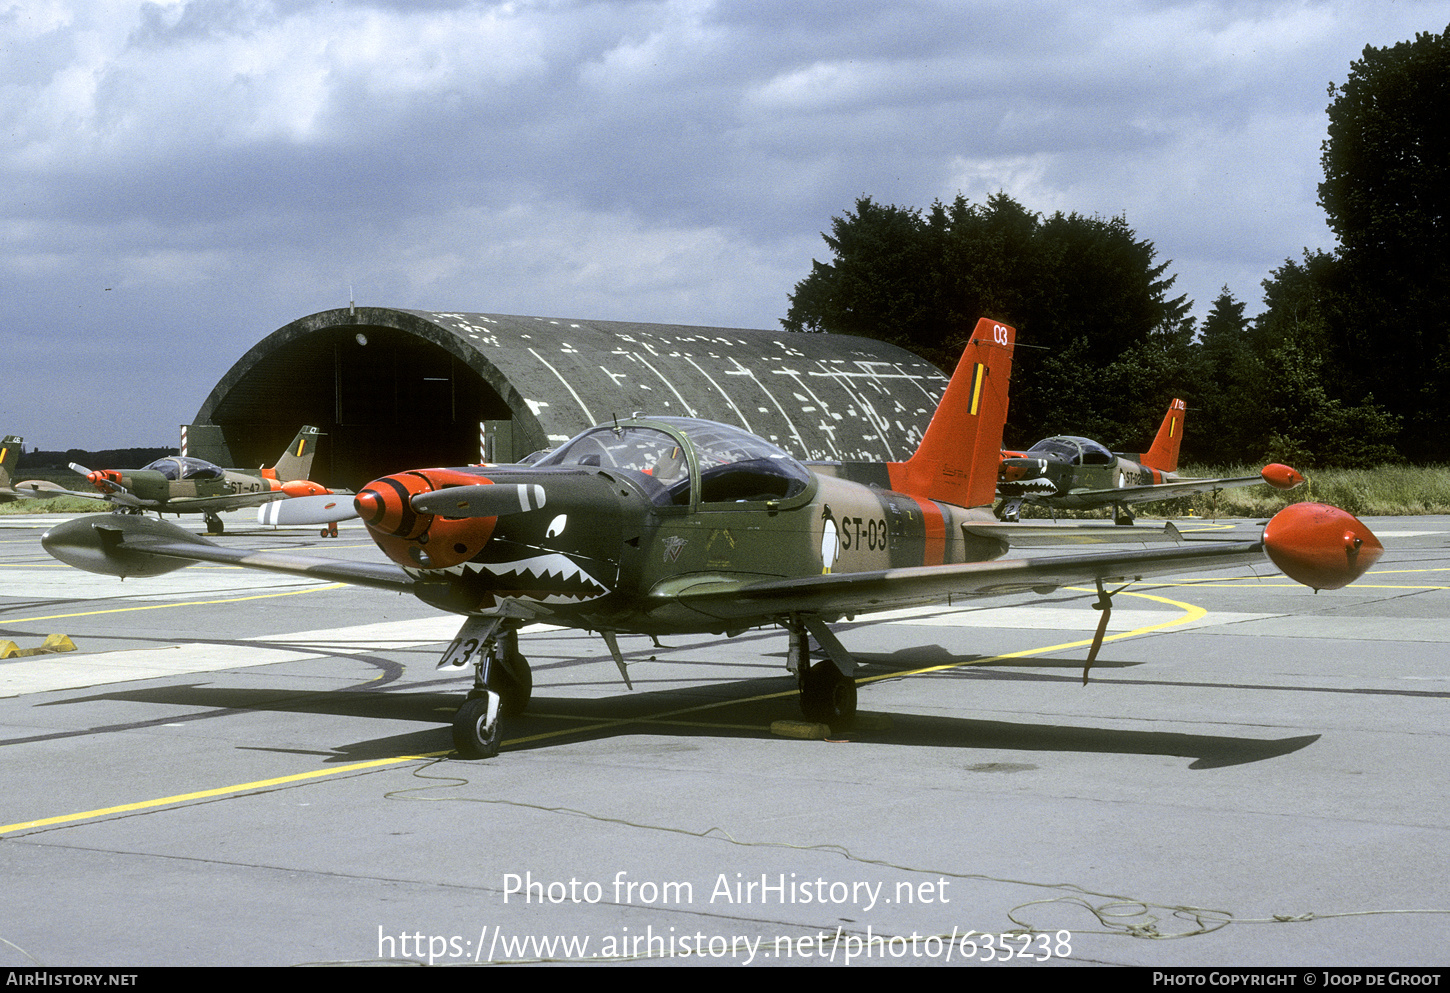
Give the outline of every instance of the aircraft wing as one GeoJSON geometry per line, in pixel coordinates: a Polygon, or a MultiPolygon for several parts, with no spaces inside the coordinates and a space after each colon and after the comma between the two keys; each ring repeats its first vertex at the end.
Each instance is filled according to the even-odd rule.
{"type": "Polygon", "coordinates": [[[1090,502],[1102,502],[1135,503],[1170,499],[1229,488],[1260,484],[1266,481],[1261,475],[1238,477],[1188,479],[1165,483],[1091,490],[1072,490],[1060,496],[1066,500],[1090,502]]]}
{"type": "Polygon", "coordinates": [[[1126,527],[1109,522],[1079,521],[1064,523],[1043,520],[1022,522],[981,522],[964,525],[962,530],[977,537],[994,538],[1016,547],[1043,545],[1074,545],[1179,543],[1183,540],[1180,532],[1171,521],[1165,521],[1161,527],[1142,526],[1126,527]]]}
{"type": "Polygon", "coordinates": [[[154,501],[142,501],[125,492],[117,493],[103,493],[94,489],[87,491],[76,491],[58,487],[32,490],[23,488],[17,491],[27,497],[42,499],[47,499],[66,496],[95,501],[99,503],[112,503],[119,506],[148,509],[154,506],[154,501]]]}
{"type": "MultiPolygon", "coordinates": [[[[684,577],[658,586],[651,595],[726,622],[767,623],[796,612],[836,617],[970,598],[1049,592],[1063,586],[1224,568],[1260,566],[1264,575],[1279,571],[1314,589],[1337,589],[1351,582],[1378,559],[1384,548],[1364,525],[1337,508],[1308,503],[1290,505],[1270,522],[1260,540],[1232,541],[1201,539],[1166,547],[832,574],[752,582],[705,576],[684,577]]],[[[226,548],[167,522],[136,515],[99,514],[76,518],[51,528],[41,539],[46,552],[63,562],[88,571],[125,577],[163,574],[200,560],[403,592],[417,592],[415,581],[396,565],[226,548]]]]}
{"type": "Polygon", "coordinates": [[[1233,567],[1262,566],[1264,575],[1277,571],[1264,556],[1265,544],[1259,540],[1230,542],[1196,541],[1170,548],[1004,560],[956,565],[915,567],[739,584],[705,583],[672,593],[681,603],[706,615],[725,620],[744,620],[804,612],[843,616],[971,598],[1048,592],[1067,585],[1089,584],[1099,579],[1120,582],[1149,576],[1233,567]]]}
{"type": "Polygon", "coordinates": [[[152,504],[154,509],[166,513],[191,513],[222,512],[265,504],[287,498],[286,494],[278,490],[207,497],[173,497],[160,504],[152,504]]]}
{"type": "Polygon", "coordinates": [[[49,529],[42,537],[42,544],[51,555],[70,565],[89,571],[124,577],[160,575],[196,562],[211,562],[284,573],[399,592],[413,592],[414,581],[400,568],[390,563],[334,559],[280,552],[265,552],[224,547],[165,521],[134,515],[101,514],[75,518],[49,529]]]}

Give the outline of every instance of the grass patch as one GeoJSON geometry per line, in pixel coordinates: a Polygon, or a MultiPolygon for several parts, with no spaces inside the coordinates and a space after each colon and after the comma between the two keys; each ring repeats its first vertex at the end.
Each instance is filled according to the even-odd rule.
{"type": "MultiPolygon", "coordinates": [[[[1331,504],[1358,516],[1409,516],[1431,514],[1450,514],[1450,466],[1424,466],[1387,465],[1360,469],[1325,469],[1305,474],[1308,482],[1291,491],[1278,491],[1264,484],[1227,489],[1221,492],[1132,505],[1133,512],[1138,517],[1177,518],[1185,516],[1267,518],[1294,502],[1315,502],[1331,504]]],[[[1213,478],[1257,475],[1259,466],[1238,465],[1234,466],[1181,466],[1180,477],[1213,478]]],[[[1056,513],[1058,518],[1109,518],[1110,509],[1056,513]]],[[[1043,508],[1024,506],[1022,517],[1050,518],[1055,515],[1043,508]]]]}
{"type": "Polygon", "coordinates": [[[111,505],[105,501],[93,500],[71,496],[60,496],[51,498],[25,499],[0,504],[0,515],[42,514],[103,512],[112,509],[111,505]]]}

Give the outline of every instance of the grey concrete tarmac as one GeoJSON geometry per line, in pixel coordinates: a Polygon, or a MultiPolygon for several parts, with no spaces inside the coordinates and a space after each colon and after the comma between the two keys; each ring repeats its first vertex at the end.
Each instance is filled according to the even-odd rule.
{"type": "MultiPolygon", "coordinates": [[[[126,583],[67,570],[38,547],[45,521],[0,517],[0,647],[37,648],[48,634],[68,634],[79,651],[0,660],[0,859],[7,891],[0,916],[0,964],[7,966],[289,965],[322,963],[643,962],[686,964],[1295,966],[1447,964],[1450,923],[1447,698],[1450,694],[1450,518],[1369,519],[1388,552],[1354,588],[1315,595],[1264,570],[1135,585],[1117,600],[1109,639],[1085,687],[1081,670],[1096,617],[1087,591],[880,616],[835,628],[861,662],[861,727],[836,741],[784,738],[771,726],[799,718],[781,631],[757,630],[736,638],[621,639],[636,689],[627,691],[599,639],[567,630],[531,629],[522,638],[537,684],[530,713],[508,725],[503,755],[480,763],[451,756],[449,721],[470,677],[433,666],[459,623],[405,597],[208,566],[126,583]]],[[[305,531],[257,531],[236,514],[222,542],[377,558],[359,527],[328,540],[305,531]]],[[[1226,535],[1257,533],[1250,521],[1184,524],[1226,535]]]]}

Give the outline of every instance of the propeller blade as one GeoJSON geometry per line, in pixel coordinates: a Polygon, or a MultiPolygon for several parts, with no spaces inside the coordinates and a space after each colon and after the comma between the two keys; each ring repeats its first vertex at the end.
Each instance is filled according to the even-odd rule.
{"type": "Polygon", "coordinates": [[[545,505],[545,491],[540,484],[516,484],[499,483],[449,487],[412,496],[409,504],[415,513],[436,515],[449,518],[493,517],[539,509],[545,505]]]}
{"type": "Polygon", "coordinates": [[[350,495],[325,494],[283,499],[258,506],[257,517],[259,524],[266,526],[284,526],[328,524],[357,517],[350,495]]]}
{"type": "Polygon", "coordinates": [[[100,471],[91,470],[80,464],[72,462],[68,464],[70,469],[87,478],[97,489],[96,499],[104,499],[128,507],[147,507],[156,506],[158,502],[154,500],[143,500],[135,496],[124,485],[100,471]]]}

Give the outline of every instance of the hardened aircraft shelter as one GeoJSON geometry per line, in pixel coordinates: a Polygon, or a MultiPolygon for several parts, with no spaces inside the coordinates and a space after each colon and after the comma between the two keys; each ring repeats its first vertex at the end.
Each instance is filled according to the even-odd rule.
{"type": "Polygon", "coordinates": [[[312,476],[335,486],[355,487],[383,474],[426,466],[515,461],[537,450],[551,448],[589,426],[638,413],[698,417],[737,424],[807,460],[902,460],[913,452],[946,385],[946,377],[930,363],[900,348],[871,339],[826,334],[361,307],[349,307],[305,316],[273,332],[246,353],[214,388],[185,432],[187,452],[230,466],[268,465],[302,423],[316,425],[327,434],[312,476]]]}

